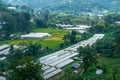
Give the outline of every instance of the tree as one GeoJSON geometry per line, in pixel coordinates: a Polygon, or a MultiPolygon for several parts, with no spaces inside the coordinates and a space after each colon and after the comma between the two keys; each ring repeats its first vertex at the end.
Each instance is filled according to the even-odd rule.
{"type": "Polygon", "coordinates": [[[66,35],[64,35],[63,39],[65,44],[69,44],[70,42],[70,35],[68,34],[66,35]]]}
{"type": "Polygon", "coordinates": [[[118,14],[112,14],[108,15],[104,18],[105,22],[111,24],[115,23],[115,21],[120,21],[120,15],[118,14]]]}
{"type": "Polygon", "coordinates": [[[115,51],[115,41],[114,37],[111,37],[111,35],[108,35],[106,36],[102,39],[97,42],[95,48],[95,49],[98,53],[105,54],[106,54],[112,57],[115,51]]]}
{"type": "Polygon", "coordinates": [[[39,28],[43,28],[47,27],[47,26],[44,20],[40,19],[35,19],[36,24],[39,28]]]}
{"type": "Polygon", "coordinates": [[[76,31],[72,30],[72,32],[70,34],[64,35],[63,39],[65,44],[73,44],[77,42],[77,40],[76,35],[77,35],[76,31]]]}
{"type": "Polygon", "coordinates": [[[116,33],[115,39],[116,45],[116,53],[120,53],[120,31],[119,31],[117,32],[116,33]]]}
{"type": "Polygon", "coordinates": [[[79,53],[79,57],[83,57],[83,68],[86,70],[84,71],[88,71],[90,67],[91,67],[95,66],[97,62],[97,58],[95,54],[95,50],[91,47],[89,46],[85,46],[87,47],[82,48],[84,47],[81,47],[78,49],[79,53]]]}
{"type": "Polygon", "coordinates": [[[31,16],[29,13],[25,12],[16,12],[12,10],[7,9],[5,5],[4,4],[0,4],[0,14],[1,12],[0,19],[0,24],[1,22],[0,27],[1,25],[0,34],[0,40],[9,39],[10,39],[10,35],[16,33],[29,33],[33,26],[33,24],[34,23],[30,22],[31,16]]]}
{"type": "Polygon", "coordinates": [[[11,55],[14,54],[14,46],[12,45],[10,45],[10,49],[9,52],[11,55]]]}
{"type": "Polygon", "coordinates": [[[77,35],[76,31],[72,30],[70,37],[70,43],[72,44],[76,42],[76,33],[77,35]]]}
{"type": "Polygon", "coordinates": [[[49,10],[45,10],[44,15],[43,13],[43,18],[45,19],[43,19],[47,27],[49,28],[49,24],[50,12],[49,10]]]}
{"type": "Polygon", "coordinates": [[[43,51],[42,53],[43,47],[38,43],[34,43],[34,45],[31,41],[29,44],[29,45],[26,50],[26,54],[32,56],[39,56],[37,55],[42,56],[43,51]]]}
{"type": "Polygon", "coordinates": [[[2,27],[4,32],[3,34],[5,35],[4,38],[7,39],[8,39],[10,35],[16,31],[16,21],[12,15],[8,13],[4,12],[1,14],[2,18],[2,22],[4,23],[2,27]]]}
{"type": "Polygon", "coordinates": [[[9,62],[14,59],[18,59],[19,60],[23,59],[23,58],[25,55],[24,51],[23,53],[24,49],[16,49],[12,50],[10,48],[11,52],[10,50],[10,54],[7,55],[8,60],[9,62]]]}
{"type": "Polygon", "coordinates": [[[13,14],[17,23],[16,29],[17,27],[17,32],[28,33],[29,33],[32,28],[31,24],[32,24],[30,21],[30,14],[21,12],[17,13],[15,13],[13,14]],[[28,14],[28,15],[27,16],[27,14],[28,14]]]}
{"type": "Polygon", "coordinates": [[[58,46],[61,48],[65,47],[64,46],[64,44],[62,43],[58,46]]]}
{"type": "Polygon", "coordinates": [[[39,61],[36,60],[32,57],[27,57],[25,58],[21,59],[23,60],[18,60],[16,59],[11,62],[7,72],[7,80],[43,80],[43,73],[42,75],[43,71],[41,69],[42,66],[41,65],[39,62],[39,61]]]}

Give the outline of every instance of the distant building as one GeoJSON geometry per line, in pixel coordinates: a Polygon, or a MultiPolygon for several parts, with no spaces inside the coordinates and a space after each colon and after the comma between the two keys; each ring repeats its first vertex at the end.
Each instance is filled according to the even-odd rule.
{"type": "Polygon", "coordinates": [[[78,69],[79,69],[80,65],[81,64],[75,63],[77,64],[74,64],[70,67],[75,70],[78,69]]]}
{"type": "Polygon", "coordinates": [[[16,7],[6,7],[11,10],[16,10],[16,7]]]}
{"type": "Polygon", "coordinates": [[[52,36],[48,33],[31,33],[29,34],[21,35],[21,39],[40,39],[50,37],[52,36]]]}
{"type": "Polygon", "coordinates": [[[74,27],[72,26],[74,25],[67,24],[56,24],[57,27],[68,28],[74,27]]]}
{"type": "Polygon", "coordinates": [[[86,30],[92,26],[82,25],[76,25],[76,27],[65,27],[62,29],[74,30],[78,32],[79,33],[84,33],[88,31],[86,30]]]}
{"type": "Polygon", "coordinates": [[[119,24],[120,24],[120,21],[117,21],[114,23],[119,24]]]}
{"type": "Polygon", "coordinates": [[[79,33],[84,33],[88,31],[86,30],[92,26],[84,25],[77,25],[73,26],[75,25],[65,24],[56,24],[57,27],[61,27],[63,29],[74,30],[78,32],[79,33]]]}

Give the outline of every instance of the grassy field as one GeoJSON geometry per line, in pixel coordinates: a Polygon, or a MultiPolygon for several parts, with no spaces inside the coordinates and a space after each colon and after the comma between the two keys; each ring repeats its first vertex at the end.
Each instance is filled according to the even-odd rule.
{"type": "Polygon", "coordinates": [[[44,28],[40,28],[36,29],[33,29],[32,32],[40,32],[49,33],[53,36],[51,37],[40,40],[13,40],[9,41],[9,44],[20,45],[27,45],[29,41],[30,42],[34,42],[33,43],[39,42],[42,46],[52,48],[58,48],[60,43],[64,42],[63,41],[63,37],[64,35],[69,33],[70,31],[71,30],[66,30],[51,28],[46,28],[48,29],[44,28]]]}

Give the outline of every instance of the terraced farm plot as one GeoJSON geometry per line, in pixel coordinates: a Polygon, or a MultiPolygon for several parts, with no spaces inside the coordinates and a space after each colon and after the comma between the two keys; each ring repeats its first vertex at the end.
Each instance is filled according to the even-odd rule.
{"type": "Polygon", "coordinates": [[[32,41],[34,43],[39,42],[42,46],[51,48],[55,49],[53,48],[58,48],[61,42],[62,44],[63,40],[63,37],[64,35],[69,33],[71,31],[69,30],[58,29],[52,28],[39,28],[37,29],[33,29],[32,32],[37,32],[35,33],[40,32],[49,33],[53,36],[51,37],[40,40],[39,39],[37,40],[38,39],[34,40],[25,40],[27,39],[23,40],[13,40],[9,41],[9,44],[20,45],[27,45],[28,43],[28,42],[32,41]]]}

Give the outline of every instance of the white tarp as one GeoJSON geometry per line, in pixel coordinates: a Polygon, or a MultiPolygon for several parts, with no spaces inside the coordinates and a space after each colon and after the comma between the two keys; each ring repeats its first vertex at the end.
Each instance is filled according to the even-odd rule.
{"type": "Polygon", "coordinates": [[[6,78],[2,76],[0,76],[0,80],[6,80],[6,78]]]}
{"type": "Polygon", "coordinates": [[[10,46],[6,44],[1,46],[0,47],[0,51],[4,49],[9,47],[10,46]]]}
{"type": "Polygon", "coordinates": [[[5,60],[7,58],[5,57],[1,57],[0,60],[1,61],[5,60]]]}
{"type": "Polygon", "coordinates": [[[72,59],[67,59],[69,60],[64,60],[66,61],[62,62],[55,67],[60,68],[61,68],[69,64],[75,60],[72,59]]]}
{"type": "Polygon", "coordinates": [[[44,76],[44,79],[46,80],[56,75],[61,72],[63,71],[60,69],[58,69],[44,76]]]}
{"type": "Polygon", "coordinates": [[[0,55],[2,54],[6,55],[9,54],[9,49],[11,48],[7,48],[7,49],[0,51],[0,55]]]}
{"type": "Polygon", "coordinates": [[[56,70],[56,68],[55,67],[51,67],[51,68],[47,70],[42,74],[45,75],[56,70]]]}
{"type": "Polygon", "coordinates": [[[32,39],[37,38],[43,38],[52,36],[48,33],[28,33],[30,34],[21,35],[21,38],[24,38],[22,39],[27,38],[34,38],[32,39]]]}
{"type": "Polygon", "coordinates": [[[45,66],[41,69],[45,71],[46,70],[52,67],[48,66],[45,66]]]}

